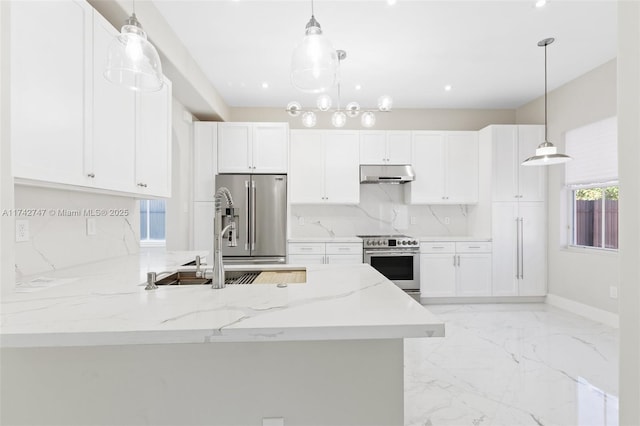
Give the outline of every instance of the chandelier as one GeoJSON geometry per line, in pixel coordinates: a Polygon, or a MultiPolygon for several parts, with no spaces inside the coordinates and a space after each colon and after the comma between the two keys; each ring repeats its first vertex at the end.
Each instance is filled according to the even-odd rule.
{"type": "MultiPolygon", "coordinates": [[[[353,101],[348,103],[344,109],[341,106],[340,82],[338,80],[337,85],[337,107],[333,112],[331,116],[331,122],[334,127],[341,128],[345,126],[348,118],[355,118],[360,116],[361,125],[366,128],[370,128],[374,126],[376,121],[375,112],[387,112],[391,111],[393,101],[391,97],[386,95],[378,97],[377,110],[362,110],[359,104],[353,101]]],[[[332,105],[332,98],[327,94],[321,94],[316,101],[316,109],[304,109],[300,103],[296,101],[292,101],[288,103],[286,110],[291,117],[301,117],[302,124],[306,127],[311,128],[315,126],[317,122],[316,111],[325,112],[330,112],[332,105]]],[[[346,58],[346,52],[343,50],[337,50],[338,64],[346,58]]]]}

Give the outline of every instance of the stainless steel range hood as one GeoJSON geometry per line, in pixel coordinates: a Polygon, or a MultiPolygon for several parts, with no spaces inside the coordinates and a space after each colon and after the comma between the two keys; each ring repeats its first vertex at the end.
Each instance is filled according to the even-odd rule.
{"type": "Polygon", "coordinates": [[[360,165],[360,183],[373,184],[387,183],[390,184],[399,184],[409,182],[416,178],[411,165],[360,165]]]}

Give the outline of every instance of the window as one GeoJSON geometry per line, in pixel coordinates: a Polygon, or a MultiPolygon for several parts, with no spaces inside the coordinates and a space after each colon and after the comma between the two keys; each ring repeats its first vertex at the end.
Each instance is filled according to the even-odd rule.
{"type": "Polygon", "coordinates": [[[566,166],[566,185],[571,198],[572,209],[570,213],[571,235],[569,244],[574,246],[610,249],[618,249],[618,202],[619,198],[617,160],[617,119],[614,117],[567,132],[566,137],[566,152],[574,158],[566,166]]]}
{"type": "Polygon", "coordinates": [[[165,213],[166,209],[165,200],[140,200],[140,241],[142,246],[165,246],[165,213]]]}

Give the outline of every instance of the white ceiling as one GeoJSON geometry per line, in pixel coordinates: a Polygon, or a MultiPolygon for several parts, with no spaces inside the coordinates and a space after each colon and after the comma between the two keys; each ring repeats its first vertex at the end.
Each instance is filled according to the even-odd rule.
{"type": "MultiPolygon", "coordinates": [[[[542,95],[544,91],[544,48],[537,46],[537,41],[553,36],[557,41],[548,47],[549,91],[616,57],[617,23],[616,1],[549,0],[545,8],[534,8],[534,0],[472,1],[437,1],[399,0],[391,7],[386,0],[314,0],[315,15],[334,47],[347,51],[347,59],[341,63],[342,104],[355,99],[364,107],[374,107],[378,96],[386,93],[394,98],[394,108],[515,108],[542,95]],[[446,84],[454,87],[449,93],[443,89],[446,84]],[[357,83],[363,87],[359,92],[354,89],[357,83]]],[[[290,100],[297,100],[307,107],[313,106],[315,96],[301,93],[291,86],[289,74],[291,55],[294,48],[303,38],[305,26],[311,15],[310,0],[154,0],[157,7],[228,105],[234,107],[285,107],[290,100]],[[263,81],[270,86],[262,89],[263,81]]]]}

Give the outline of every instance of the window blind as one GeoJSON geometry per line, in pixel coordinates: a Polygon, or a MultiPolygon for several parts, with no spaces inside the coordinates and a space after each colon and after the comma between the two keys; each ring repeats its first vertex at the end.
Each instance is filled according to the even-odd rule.
{"type": "Polygon", "coordinates": [[[601,183],[614,182],[618,180],[617,120],[616,116],[569,131],[565,134],[566,153],[574,159],[566,164],[565,173],[566,185],[573,186],[591,185],[601,183]]]}

